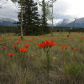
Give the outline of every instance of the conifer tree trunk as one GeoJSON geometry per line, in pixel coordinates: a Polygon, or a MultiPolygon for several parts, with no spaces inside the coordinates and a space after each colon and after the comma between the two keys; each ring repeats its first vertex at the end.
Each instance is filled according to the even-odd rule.
{"type": "Polygon", "coordinates": [[[22,4],[22,0],[21,1],[21,40],[23,37],[23,29],[22,31],[23,25],[22,27],[23,23],[23,9],[22,4]]]}
{"type": "Polygon", "coordinates": [[[53,0],[52,1],[52,27],[51,32],[51,36],[53,36],[53,0]]]}

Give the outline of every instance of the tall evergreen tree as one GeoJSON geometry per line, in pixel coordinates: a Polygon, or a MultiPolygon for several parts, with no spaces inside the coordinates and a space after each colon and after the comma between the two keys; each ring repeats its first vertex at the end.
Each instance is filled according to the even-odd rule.
{"type": "MultiPolygon", "coordinates": [[[[23,7],[23,29],[24,35],[39,35],[44,33],[42,32],[44,32],[42,27],[40,26],[41,24],[41,19],[39,19],[38,9],[37,4],[36,2],[35,4],[33,0],[24,0],[23,7]]],[[[19,13],[18,16],[19,22],[17,23],[20,23],[21,19],[21,13],[19,13]]]]}
{"type": "Polygon", "coordinates": [[[41,25],[40,21],[41,21],[39,18],[38,10],[37,3],[33,3],[35,2],[32,0],[25,0],[24,3],[24,8],[23,19],[23,23],[24,31],[25,35],[36,35],[40,34],[42,29],[40,27],[40,23],[41,25]]]}

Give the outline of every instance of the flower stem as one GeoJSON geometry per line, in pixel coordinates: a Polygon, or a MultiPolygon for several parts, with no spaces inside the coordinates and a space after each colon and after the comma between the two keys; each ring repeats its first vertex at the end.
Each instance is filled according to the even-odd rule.
{"type": "Polygon", "coordinates": [[[49,76],[50,64],[50,60],[49,55],[47,50],[47,56],[46,54],[47,60],[47,80],[48,84],[49,84],[49,76]]]}

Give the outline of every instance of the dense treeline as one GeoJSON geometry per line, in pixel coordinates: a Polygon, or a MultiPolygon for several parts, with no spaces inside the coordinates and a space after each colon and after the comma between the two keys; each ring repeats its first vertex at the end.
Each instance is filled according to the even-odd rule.
{"type": "MultiPolygon", "coordinates": [[[[65,27],[55,27],[54,25],[53,30],[53,32],[84,32],[84,28],[77,28],[65,27]]],[[[21,34],[17,32],[19,31],[19,30],[17,26],[0,26],[0,33],[12,33],[21,34]]],[[[51,27],[48,28],[51,30],[51,27]]],[[[40,36],[40,31],[39,34],[40,36]]]]}
{"type": "Polygon", "coordinates": [[[1,26],[0,24],[0,33],[17,33],[18,29],[18,27],[16,26],[1,26]]]}
{"type": "MultiPolygon", "coordinates": [[[[76,27],[78,28],[74,27],[75,28],[68,27],[64,27],[60,26],[62,27],[57,26],[59,27],[55,26],[53,28],[53,32],[84,32],[84,28],[76,27]]],[[[50,27],[50,29],[51,29],[51,28],[50,27]]]]}

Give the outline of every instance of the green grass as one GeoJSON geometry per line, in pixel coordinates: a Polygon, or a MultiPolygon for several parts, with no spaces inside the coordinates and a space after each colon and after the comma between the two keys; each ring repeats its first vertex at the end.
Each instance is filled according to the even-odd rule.
{"type": "Polygon", "coordinates": [[[73,32],[71,33],[69,38],[67,38],[68,32],[64,32],[60,33],[55,32],[53,37],[51,37],[51,34],[43,35],[45,36],[24,36],[24,39],[22,40],[21,41],[20,36],[16,36],[13,34],[3,34],[3,35],[5,39],[2,39],[0,36],[0,44],[3,44],[1,45],[0,46],[0,84],[47,84],[47,73],[46,68],[47,70],[46,61],[46,54],[43,50],[43,49],[38,46],[37,44],[43,42],[41,41],[46,41],[47,39],[51,39],[59,45],[55,45],[52,47],[51,48],[49,53],[50,55],[50,65],[49,80],[49,84],[84,84],[84,33],[75,33],[73,32]],[[18,50],[20,47],[24,47],[23,44],[27,44],[31,45],[28,48],[28,52],[24,54],[18,50]],[[60,47],[62,46],[66,46],[68,47],[67,50],[62,50],[60,47]],[[9,56],[8,53],[14,53],[14,56],[12,57],[9,56]],[[12,47],[15,45],[17,46],[16,50],[12,47]],[[5,49],[1,48],[4,46],[8,47],[5,49]],[[15,43],[18,42],[18,41],[21,43],[16,45],[15,43]],[[72,49],[74,48],[77,48],[77,50],[72,49]],[[35,41],[36,41],[34,44],[32,43],[35,41]],[[81,42],[82,44],[82,45],[80,44],[81,42]],[[24,61],[23,59],[24,56],[24,61]],[[64,53],[66,54],[63,54],[64,53]]]}

